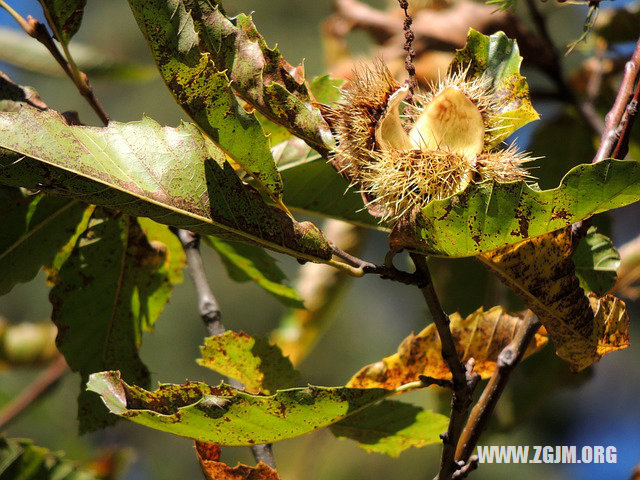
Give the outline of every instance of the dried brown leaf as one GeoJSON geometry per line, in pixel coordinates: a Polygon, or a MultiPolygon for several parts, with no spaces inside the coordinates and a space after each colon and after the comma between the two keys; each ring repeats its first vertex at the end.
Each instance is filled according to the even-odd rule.
{"type": "Polygon", "coordinates": [[[569,362],[574,370],[581,370],[597,361],[605,354],[628,346],[628,329],[629,319],[623,302],[610,295],[600,298],[593,296],[587,297],[580,286],[571,257],[574,247],[571,230],[568,228],[527,240],[518,244],[500,249],[477,257],[483,264],[524,300],[525,304],[539,317],[555,344],[558,356],[569,362]]]}
{"type": "Polygon", "coordinates": [[[595,334],[597,341],[597,345],[596,354],[600,357],[610,352],[623,349],[629,346],[629,324],[630,320],[626,308],[625,302],[611,295],[606,295],[600,298],[592,292],[589,296],[590,303],[594,312],[595,320],[595,334]]]}
{"type": "MultiPolygon", "coordinates": [[[[351,387],[368,388],[378,387],[385,388],[394,388],[417,379],[420,374],[442,379],[451,379],[451,374],[441,355],[441,342],[434,324],[431,324],[417,335],[412,334],[401,343],[396,353],[380,361],[364,367],[346,384],[351,387]]],[[[476,361],[474,371],[484,378],[490,377],[494,370],[497,358],[502,349],[508,345],[514,337],[518,327],[522,322],[523,314],[514,315],[508,314],[503,307],[497,306],[485,312],[482,307],[465,318],[457,313],[450,315],[450,326],[458,351],[458,355],[463,363],[472,357],[476,361]]],[[[546,344],[547,338],[540,334],[536,334],[525,355],[534,353],[546,344]]]]}
{"type": "Polygon", "coordinates": [[[255,468],[240,463],[235,467],[231,467],[219,461],[221,447],[217,444],[210,444],[202,442],[196,442],[196,453],[205,478],[208,480],[280,480],[280,478],[275,470],[260,461],[255,468]]]}

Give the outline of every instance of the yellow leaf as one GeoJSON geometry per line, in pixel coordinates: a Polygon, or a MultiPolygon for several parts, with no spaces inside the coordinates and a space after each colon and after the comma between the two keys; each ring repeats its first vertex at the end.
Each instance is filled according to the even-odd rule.
{"type": "MultiPolygon", "coordinates": [[[[441,342],[434,324],[430,325],[417,335],[412,334],[401,343],[396,353],[380,361],[364,367],[347,383],[348,387],[369,388],[382,388],[391,389],[418,379],[419,374],[441,379],[451,379],[451,374],[441,355],[441,342]]],[[[476,360],[474,371],[484,378],[490,377],[494,370],[497,358],[502,349],[508,345],[514,337],[518,327],[522,322],[523,315],[515,316],[507,313],[503,307],[497,306],[485,312],[482,307],[464,319],[457,313],[450,315],[450,327],[462,362],[466,362],[470,357],[476,360]]],[[[547,341],[547,337],[537,333],[524,355],[528,356],[543,347],[547,341]]]]}
{"type": "Polygon", "coordinates": [[[601,298],[587,297],[579,284],[571,257],[574,249],[571,232],[568,228],[530,239],[515,245],[503,248],[477,257],[482,263],[512,289],[539,318],[555,345],[557,354],[571,364],[572,370],[581,370],[599,360],[602,355],[628,346],[628,327],[629,319],[623,302],[609,295],[601,298]]]}

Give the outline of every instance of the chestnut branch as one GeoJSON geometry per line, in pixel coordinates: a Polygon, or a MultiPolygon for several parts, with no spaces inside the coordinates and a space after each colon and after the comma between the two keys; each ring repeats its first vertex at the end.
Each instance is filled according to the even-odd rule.
{"type": "MultiPolygon", "coordinates": [[[[200,236],[190,231],[172,228],[173,233],[179,238],[186,255],[189,273],[194,282],[197,292],[200,315],[206,326],[210,336],[224,334],[225,328],[221,319],[221,310],[208,282],[200,250],[200,236]]],[[[275,469],[275,462],[270,444],[250,446],[256,462],[262,462],[275,469]]],[[[239,390],[244,390],[244,385],[233,379],[227,379],[228,384],[239,390]]]]}

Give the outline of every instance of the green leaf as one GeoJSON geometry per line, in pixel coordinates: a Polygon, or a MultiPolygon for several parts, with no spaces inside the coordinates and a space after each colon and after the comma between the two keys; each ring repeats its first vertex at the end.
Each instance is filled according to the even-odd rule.
{"type": "Polygon", "coordinates": [[[219,255],[231,279],[239,283],[253,281],[285,305],[295,308],[304,308],[303,300],[295,289],[286,284],[287,278],[278,266],[275,260],[266,253],[263,249],[249,244],[237,242],[227,242],[214,236],[206,236],[206,241],[219,255]]]}
{"type": "Polygon", "coordinates": [[[340,89],[345,82],[343,79],[333,78],[329,75],[322,75],[313,79],[310,84],[310,89],[316,101],[317,102],[323,104],[330,105],[337,102],[341,97],[340,89]]]}
{"type": "Polygon", "coordinates": [[[32,441],[24,439],[14,439],[0,438],[0,478],[8,480],[97,480],[102,477],[82,468],[78,463],[63,459],[63,454],[51,451],[45,448],[33,445],[32,441]]]}
{"type": "MultiPolygon", "coordinates": [[[[153,65],[142,65],[110,56],[108,53],[89,45],[74,41],[69,47],[70,52],[79,69],[88,75],[92,80],[100,78],[128,82],[142,82],[152,80],[157,73],[153,65]]],[[[12,28],[0,27],[0,61],[42,75],[57,77],[64,77],[65,73],[45,46],[33,39],[26,37],[24,32],[12,28]]]]}
{"type": "Polygon", "coordinates": [[[70,237],[66,244],[61,247],[56,253],[52,261],[45,264],[44,269],[47,275],[47,283],[52,285],[58,282],[58,277],[60,269],[69,257],[74,249],[79,237],[87,228],[95,207],[91,205],[86,207],[75,231],[74,235],[70,237]]]}
{"type": "Polygon", "coordinates": [[[42,267],[52,262],[58,250],[73,237],[82,218],[86,205],[78,201],[65,198],[30,194],[17,188],[0,186],[0,217],[2,221],[0,234],[0,295],[6,294],[17,284],[32,280],[42,267]]]}
{"type": "Polygon", "coordinates": [[[172,294],[173,287],[183,282],[183,270],[186,266],[186,256],[183,248],[177,236],[171,232],[168,227],[146,218],[139,218],[137,220],[147,239],[154,250],[160,252],[164,259],[163,264],[157,269],[156,274],[165,280],[154,285],[155,289],[152,300],[149,304],[149,313],[143,317],[143,329],[152,331],[155,321],[164,309],[172,294]]]}
{"type": "Polygon", "coordinates": [[[400,392],[396,390],[370,389],[357,389],[342,387],[308,387],[280,391],[270,396],[253,395],[236,390],[223,384],[213,387],[194,381],[184,385],[163,384],[154,392],[149,392],[123,382],[119,372],[110,371],[92,374],[87,385],[88,390],[99,394],[111,412],[148,427],[204,442],[233,446],[238,446],[271,443],[306,434],[336,422],[349,415],[388,396],[400,392]]]}
{"type": "Polygon", "coordinates": [[[573,263],[575,264],[576,274],[580,282],[580,286],[587,292],[592,291],[602,296],[612,288],[617,279],[617,270],[620,264],[621,257],[613,245],[611,239],[604,235],[597,233],[596,227],[590,227],[586,236],[582,239],[573,255],[573,263]]]}
{"type": "MultiPolygon", "coordinates": [[[[59,329],[57,343],[71,369],[80,373],[84,383],[90,373],[112,368],[120,369],[129,381],[144,385],[149,384],[149,372],[138,356],[143,328],[152,326],[169,298],[171,287],[166,265],[167,250],[149,242],[136,220],[126,215],[115,215],[100,209],[96,209],[85,232],[80,236],[72,253],[60,269],[57,283],[49,295],[53,306],[52,319],[59,329]]],[[[114,417],[108,416],[95,397],[83,391],[79,399],[79,418],[82,432],[113,423],[114,417]]]]}
{"type": "MultiPolygon", "coordinates": [[[[326,104],[331,104],[336,102],[341,96],[340,89],[345,80],[332,78],[328,74],[314,78],[309,85],[309,89],[314,98],[317,103],[326,104]]],[[[293,134],[285,127],[268,119],[267,117],[256,111],[256,116],[262,126],[265,133],[268,137],[272,147],[282,144],[293,137],[293,134]]],[[[280,164],[274,151],[274,157],[278,165],[280,164]]],[[[302,142],[306,147],[306,142],[302,142]]],[[[319,156],[316,152],[313,153],[319,156]]]]}
{"type": "Polygon", "coordinates": [[[336,437],[355,440],[365,451],[386,454],[392,457],[398,457],[403,451],[412,447],[421,448],[428,445],[441,443],[440,434],[446,431],[449,421],[446,416],[412,405],[396,401],[385,400],[375,405],[368,407],[329,427],[336,437]]]}
{"type": "MultiPolygon", "coordinates": [[[[284,127],[274,123],[258,112],[254,112],[255,116],[262,126],[263,130],[269,141],[269,145],[273,148],[275,146],[292,138],[294,136],[284,127]]],[[[277,160],[274,156],[274,160],[277,165],[277,160]]]]}
{"type": "Polygon", "coordinates": [[[41,4],[48,22],[54,33],[57,40],[66,45],[77,32],[81,24],[84,9],[86,5],[86,0],[39,0],[41,4]]]}
{"type": "Polygon", "coordinates": [[[277,48],[269,48],[253,23],[251,17],[241,14],[233,18],[226,17],[221,1],[211,0],[181,0],[180,2],[190,13],[203,42],[206,50],[218,70],[227,71],[233,89],[238,95],[255,109],[271,121],[284,127],[320,151],[326,152],[326,143],[331,141],[330,131],[319,110],[313,106],[304,78],[303,66],[295,68],[284,59],[277,48]]]}
{"type": "Polygon", "coordinates": [[[230,82],[239,80],[228,76],[224,65],[216,62],[216,52],[210,48],[209,39],[195,22],[194,17],[197,11],[189,2],[161,0],[130,0],[130,4],[139,26],[147,40],[162,77],[178,103],[195,122],[202,131],[218,145],[277,200],[282,196],[282,182],[269,149],[269,144],[258,121],[243,109],[230,86],[230,82]]]}
{"type": "Polygon", "coordinates": [[[470,29],[465,47],[457,52],[449,70],[455,71],[468,69],[467,77],[472,78],[484,75],[489,82],[488,86],[492,88],[495,96],[502,102],[507,105],[500,114],[502,127],[499,132],[486,132],[493,139],[492,144],[497,145],[515,131],[530,122],[540,118],[530,102],[528,86],[526,80],[520,73],[520,66],[522,61],[516,41],[510,39],[501,31],[487,37],[474,29],[470,29]]]}
{"type": "Polygon", "coordinates": [[[640,163],[636,161],[606,160],[598,163],[579,165],[568,172],[557,188],[539,191],[522,182],[502,183],[486,182],[470,185],[461,193],[448,198],[431,202],[417,216],[415,226],[400,226],[392,235],[392,242],[396,248],[405,247],[430,255],[460,257],[476,255],[560,229],[598,213],[625,206],[640,200],[640,163]]]}
{"type": "MultiPolygon", "coordinates": [[[[277,128],[272,138],[279,138],[284,140],[271,148],[285,186],[284,202],[290,210],[346,221],[352,223],[385,230],[384,225],[367,213],[361,196],[353,189],[348,188],[348,182],[335,171],[322,156],[301,139],[279,135],[277,128]]],[[[344,82],[340,79],[334,79],[327,75],[314,78],[309,87],[318,103],[334,104],[341,96],[339,88],[344,82]]]]}
{"type": "Polygon", "coordinates": [[[290,360],[282,355],[280,348],[271,344],[265,337],[252,337],[243,332],[239,333],[228,331],[223,334],[207,337],[204,346],[200,347],[202,358],[197,360],[198,364],[218,372],[223,375],[234,379],[244,384],[247,392],[254,393],[273,393],[277,390],[290,387],[299,376],[299,372],[294,369],[290,360]]]}
{"type": "Polygon", "coordinates": [[[267,206],[256,191],[243,185],[221,151],[203,137],[194,125],[184,124],[177,128],[162,127],[149,118],[126,124],[113,122],[107,127],[68,126],[60,115],[52,111],[41,112],[26,108],[17,113],[0,113],[0,146],[28,156],[17,162],[15,154],[0,154],[0,183],[37,189],[44,186],[50,190],[78,197],[87,202],[119,209],[131,215],[149,217],[159,222],[189,229],[205,235],[217,235],[229,240],[246,240],[278,252],[313,261],[328,261],[331,256],[329,244],[318,229],[308,222],[297,223],[279,209],[267,206]]]}
{"type": "MultiPolygon", "coordinates": [[[[86,205],[78,201],[35,194],[13,187],[0,187],[0,217],[3,222],[0,231],[0,272],[0,296],[11,290],[15,284],[33,279],[42,266],[49,265],[57,255],[57,251],[82,231],[82,218],[86,205]]],[[[0,112],[17,111],[24,107],[43,109],[47,108],[35,90],[15,84],[0,71],[0,112]]],[[[22,161],[21,156],[0,149],[0,156],[4,156],[11,164],[22,161]]]]}

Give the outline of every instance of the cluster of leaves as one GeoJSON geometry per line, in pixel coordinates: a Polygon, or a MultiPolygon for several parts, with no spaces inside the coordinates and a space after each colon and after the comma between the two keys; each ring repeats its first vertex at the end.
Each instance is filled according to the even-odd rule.
{"type": "MultiPolygon", "coordinates": [[[[440,356],[440,341],[433,325],[405,340],[395,354],[360,370],[346,386],[290,388],[298,377],[290,360],[266,340],[233,331],[206,339],[199,363],[244,384],[245,389],[196,383],[162,385],[154,392],[148,391],[150,373],[138,354],[144,331],[152,329],[181,277],[186,258],[170,227],[184,228],[203,235],[236,281],[253,281],[291,308],[303,308],[303,300],[285,281],[284,275],[263,248],[310,262],[333,263],[330,243],[314,224],[296,221],[289,212],[305,211],[378,229],[391,229],[391,250],[407,249],[430,256],[475,257],[515,291],[546,326],[526,353],[533,354],[551,338],[559,355],[577,369],[584,369],[606,353],[628,346],[628,316],[623,302],[605,294],[615,280],[616,254],[609,240],[592,230],[577,248],[569,226],[594,214],[640,201],[640,164],[636,161],[609,161],[572,168],[556,188],[544,190],[524,182],[471,184],[456,196],[433,202],[408,221],[384,226],[364,212],[361,198],[352,190],[343,195],[347,183],[325,161],[334,140],[317,104],[336,102],[339,82],[326,76],[307,83],[302,68],[289,65],[277,50],[269,48],[248,16],[228,17],[220,3],[212,0],[129,0],[165,84],[193,122],[174,127],[161,126],[152,119],[94,127],[77,125],[48,107],[32,91],[0,76],[0,213],[5,222],[0,239],[0,295],[8,292],[18,283],[29,281],[44,267],[51,286],[52,319],[58,328],[57,344],[72,369],[80,374],[83,387],[78,403],[81,431],[93,430],[121,418],[212,445],[252,445],[279,441],[329,426],[336,436],[353,439],[366,450],[395,455],[408,448],[437,443],[449,420],[443,415],[388,398],[421,386],[419,374],[445,380],[451,377],[440,356]],[[312,194],[309,185],[323,185],[312,194]]],[[[471,30],[467,46],[457,54],[452,67],[468,66],[469,75],[487,75],[496,94],[506,96],[503,138],[538,116],[531,106],[517,45],[502,33],[486,36],[471,30]]],[[[478,372],[485,378],[493,373],[498,354],[511,340],[523,317],[498,307],[450,317],[460,359],[475,358],[478,372]]],[[[42,2],[55,36],[65,47],[79,27],[84,2],[42,2]]],[[[204,471],[221,468],[217,456],[201,444],[197,450],[204,471]]],[[[265,470],[260,478],[278,478],[265,470]]]]}

